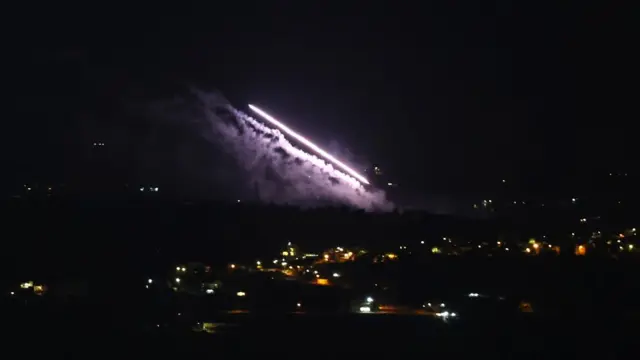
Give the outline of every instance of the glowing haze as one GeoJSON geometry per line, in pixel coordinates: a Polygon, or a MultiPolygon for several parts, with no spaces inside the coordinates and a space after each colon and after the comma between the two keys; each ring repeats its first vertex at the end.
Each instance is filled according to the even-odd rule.
{"type": "Polygon", "coordinates": [[[366,178],[365,178],[349,167],[301,135],[292,130],[256,106],[249,104],[249,108],[271,123],[279,128],[294,138],[310,148],[339,167],[350,175],[359,180],[359,181],[368,185],[369,183],[366,178]]]}
{"type": "Polygon", "coordinates": [[[369,181],[347,166],[283,124],[254,106],[252,110],[259,114],[254,118],[235,108],[220,93],[210,93],[192,89],[193,98],[181,98],[153,109],[155,116],[190,127],[209,143],[220,150],[212,153],[229,154],[239,167],[235,169],[229,168],[221,159],[200,170],[218,184],[218,179],[229,179],[230,173],[240,170],[233,183],[223,184],[224,180],[220,180],[217,190],[228,185],[229,195],[237,199],[256,200],[273,203],[307,206],[343,204],[367,210],[392,210],[394,206],[387,200],[385,192],[372,186],[365,186],[369,181]],[[310,153],[291,143],[287,137],[295,138],[302,146],[309,147],[310,153]]]}

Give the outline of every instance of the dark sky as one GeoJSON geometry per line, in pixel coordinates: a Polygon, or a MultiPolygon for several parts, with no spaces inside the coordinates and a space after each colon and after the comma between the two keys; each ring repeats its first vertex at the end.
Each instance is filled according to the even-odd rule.
{"type": "Polygon", "coordinates": [[[597,171],[633,171],[636,111],[631,101],[635,82],[632,31],[627,10],[597,3],[448,1],[415,3],[415,7],[400,6],[398,2],[339,2],[293,2],[249,2],[232,6],[214,2],[199,8],[108,8],[64,9],[60,7],[15,12],[15,36],[10,42],[10,78],[19,115],[4,129],[16,168],[47,168],[69,155],[70,144],[86,141],[74,131],[88,116],[107,126],[113,119],[120,98],[170,93],[187,82],[220,89],[240,108],[248,102],[257,103],[323,146],[334,140],[360,158],[378,164],[406,188],[432,193],[475,191],[506,178],[517,184],[530,184],[546,179],[563,180],[588,179],[597,171]]]}

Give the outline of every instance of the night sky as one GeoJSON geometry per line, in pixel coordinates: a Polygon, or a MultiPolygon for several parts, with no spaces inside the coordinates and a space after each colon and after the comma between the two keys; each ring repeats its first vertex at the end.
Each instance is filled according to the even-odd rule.
{"type": "Polygon", "coordinates": [[[8,77],[18,115],[3,123],[10,164],[16,179],[36,174],[75,172],[74,159],[85,143],[113,124],[126,128],[127,122],[118,116],[121,107],[132,99],[151,98],[177,93],[186,84],[219,89],[238,107],[245,110],[248,102],[259,105],[321,145],[334,144],[332,149],[351,153],[358,162],[378,164],[404,188],[426,193],[459,193],[482,191],[505,179],[517,186],[585,181],[609,171],[633,171],[636,111],[631,102],[634,86],[632,31],[624,10],[611,5],[587,6],[580,2],[565,5],[518,2],[420,2],[413,8],[370,1],[363,6],[315,2],[291,2],[248,3],[232,7],[213,2],[203,8],[71,9],[56,8],[15,12],[15,38],[8,43],[10,61],[8,77]]]}

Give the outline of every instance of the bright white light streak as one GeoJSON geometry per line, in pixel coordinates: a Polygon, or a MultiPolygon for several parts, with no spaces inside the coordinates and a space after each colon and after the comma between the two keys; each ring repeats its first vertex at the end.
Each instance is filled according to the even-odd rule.
{"type": "Polygon", "coordinates": [[[367,184],[369,184],[368,180],[349,167],[308,140],[295,132],[256,106],[249,104],[249,108],[288,134],[315,151],[336,165],[361,182],[367,184]]]}

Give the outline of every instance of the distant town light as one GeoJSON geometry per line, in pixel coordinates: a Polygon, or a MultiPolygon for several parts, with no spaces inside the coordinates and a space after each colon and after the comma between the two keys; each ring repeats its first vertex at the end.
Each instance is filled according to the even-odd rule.
{"type": "Polygon", "coordinates": [[[333,277],[337,278],[341,276],[340,275],[339,273],[333,273],[333,277]]]}
{"type": "Polygon", "coordinates": [[[180,283],[181,279],[180,278],[176,278],[175,281],[176,283],[180,283]]]}
{"type": "Polygon", "coordinates": [[[366,300],[367,303],[371,303],[375,300],[371,297],[367,297],[366,300]]]}
{"type": "Polygon", "coordinates": [[[153,283],[153,280],[152,279],[148,279],[148,283],[151,284],[153,283]]]}
{"type": "Polygon", "coordinates": [[[368,306],[363,306],[359,308],[359,311],[362,313],[369,313],[371,312],[371,308],[368,306]]]}
{"type": "Polygon", "coordinates": [[[238,291],[240,292],[237,292],[237,296],[239,297],[243,297],[246,296],[246,293],[242,291],[238,291]]]}

